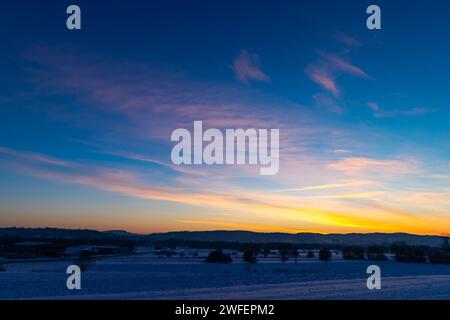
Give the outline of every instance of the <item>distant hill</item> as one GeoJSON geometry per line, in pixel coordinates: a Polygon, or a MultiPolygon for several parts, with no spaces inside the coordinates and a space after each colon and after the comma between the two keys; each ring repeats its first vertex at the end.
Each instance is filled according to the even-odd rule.
{"type": "Polygon", "coordinates": [[[340,246],[347,245],[360,245],[364,246],[371,245],[388,245],[394,242],[404,242],[410,245],[421,245],[433,247],[439,247],[442,243],[442,237],[436,236],[425,236],[402,233],[374,233],[360,234],[356,233],[346,234],[328,234],[306,233],[291,234],[283,233],[261,233],[245,231],[183,231],[179,232],[157,233],[148,235],[147,238],[154,240],[168,240],[170,239],[192,241],[211,241],[224,242],[229,241],[234,242],[257,243],[279,243],[283,242],[290,243],[328,245],[336,245],[340,246]]]}
{"type": "Polygon", "coordinates": [[[82,229],[71,229],[49,228],[17,228],[14,227],[10,228],[0,228],[0,236],[17,236],[26,239],[34,239],[39,238],[54,239],[58,238],[73,239],[107,239],[120,236],[131,235],[124,231],[121,235],[119,231],[103,232],[94,230],[82,229]]]}
{"type": "Polygon", "coordinates": [[[108,234],[112,235],[128,237],[131,237],[142,236],[140,235],[123,230],[109,230],[107,231],[102,231],[103,234],[108,234]]]}
{"type": "Polygon", "coordinates": [[[36,228],[0,228],[0,236],[18,236],[25,239],[47,238],[84,239],[115,239],[119,238],[147,240],[152,241],[177,240],[211,242],[229,242],[252,243],[292,243],[318,245],[331,245],[335,246],[356,245],[368,246],[369,245],[388,245],[394,242],[402,242],[412,245],[421,245],[433,247],[439,247],[442,243],[442,237],[438,236],[416,235],[404,233],[374,233],[328,234],[306,233],[291,234],[285,233],[263,233],[247,231],[185,231],[161,233],[155,233],[147,235],[136,234],[121,230],[101,231],[80,229],[36,228]]]}

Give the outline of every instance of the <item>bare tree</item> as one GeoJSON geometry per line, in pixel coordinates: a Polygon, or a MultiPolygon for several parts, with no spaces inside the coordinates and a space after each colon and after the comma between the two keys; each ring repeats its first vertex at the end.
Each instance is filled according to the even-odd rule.
{"type": "Polygon", "coordinates": [[[257,255],[255,250],[251,248],[244,250],[243,259],[244,261],[250,264],[256,264],[257,262],[257,255]]]}
{"type": "Polygon", "coordinates": [[[319,252],[319,259],[325,262],[325,265],[327,265],[327,263],[331,258],[331,251],[327,248],[322,248],[319,252]]]}
{"type": "Polygon", "coordinates": [[[296,265],[298,262],[299,252],[297,247],[293,247],[291,251],[291,255],[294,257],[295,263],[296,265]]]}

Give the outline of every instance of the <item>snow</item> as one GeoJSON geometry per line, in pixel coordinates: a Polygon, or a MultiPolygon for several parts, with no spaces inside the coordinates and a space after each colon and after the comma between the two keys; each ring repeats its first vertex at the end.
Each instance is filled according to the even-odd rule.
{"type": "Polygon", "coordinates": [[[204,259],[211,250],[178,249],[171,257],[159,255],[154,252],[145,254],[139,249],[137,255],[113,257],[99,260],[82,275],[82,290],[67,290],[66,285],[66,269],[73,261],[38,261],[9,263],[5,264],[7,272],[0,272],[0,299],[186,299],[450,299],[450,265],[417,264],[399,263],[392,261],[350,261],[339,259],[330,261],[327,265],[316,259],[306,259],[303,254],[297,266],[291,258],[285,263],[281,263],[276,255],[271,255],[267,259],[261,258],[258,264],[250,266],[241,262],[241,253],[233,255],[234,262],[230,264],[205,264],[204,259]],[[371,263],[381,266],[382,278],[382,290],[368,290],[366,286],[366,269],[371,263]]]}

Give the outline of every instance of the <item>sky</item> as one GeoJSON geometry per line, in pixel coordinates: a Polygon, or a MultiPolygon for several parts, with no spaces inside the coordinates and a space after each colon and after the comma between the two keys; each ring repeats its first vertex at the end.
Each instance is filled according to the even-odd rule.
{"type": "Polygon", "coordinates": [[[0,187],[0,226],[83,228],[103,230],[119,229],[142,233],[182,230],[248,230],[264,232],[309,232],[332,233],[369,232],[406,232],[420,234],[450,234],[450,132],[448,124],[450,113],[450,3],[443,1],[376,1],[381,10],[382,30],[368,30],[366,25],[368,1],[128,1],[119,3],[102,1],[18,1],[2,4],[0,24],[0,187]],[[171,132],[178,128],[192,129],[194,120],[202,120],[204,128],[278,128],[280,132],[280,167],[277,175],[261,177],[258,167],[250,165],[174,165],[171,160],[171,132]],[[66,7],[76,3],[81,9],[81,30],[67,30],[66,7]]]}

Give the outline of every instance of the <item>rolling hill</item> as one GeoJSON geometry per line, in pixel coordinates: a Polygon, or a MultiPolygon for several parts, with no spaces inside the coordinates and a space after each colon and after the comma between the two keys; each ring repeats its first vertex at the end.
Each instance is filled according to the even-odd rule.
{"type": "Polygon", "coordinates": [[[420,245],[434,247],[439,247],[442,243],[442,237],[430,235],[417,235],[405,233],[364,233],[336,234],[300,233],[295,234],[281,233],[265,233],[246,231],[183,231],[160,233],[154,233],[146,235],[140,234],[136,234],[121,230],[103,231],[80,229],[36,228],[0,228],[0,236],[14,236],[29,240],[32,239],[44,238],[49,239],[54,238],[77,239],[103,239],[122,238],[153,241],[177,240],[209,242],[229,242],[252,243],[286,243],[309,244],[342,246],[349,245],[360,245],[364,246],[373,245],[388,245],[394,242],[402,242],[412,245],[420,245]]]}

